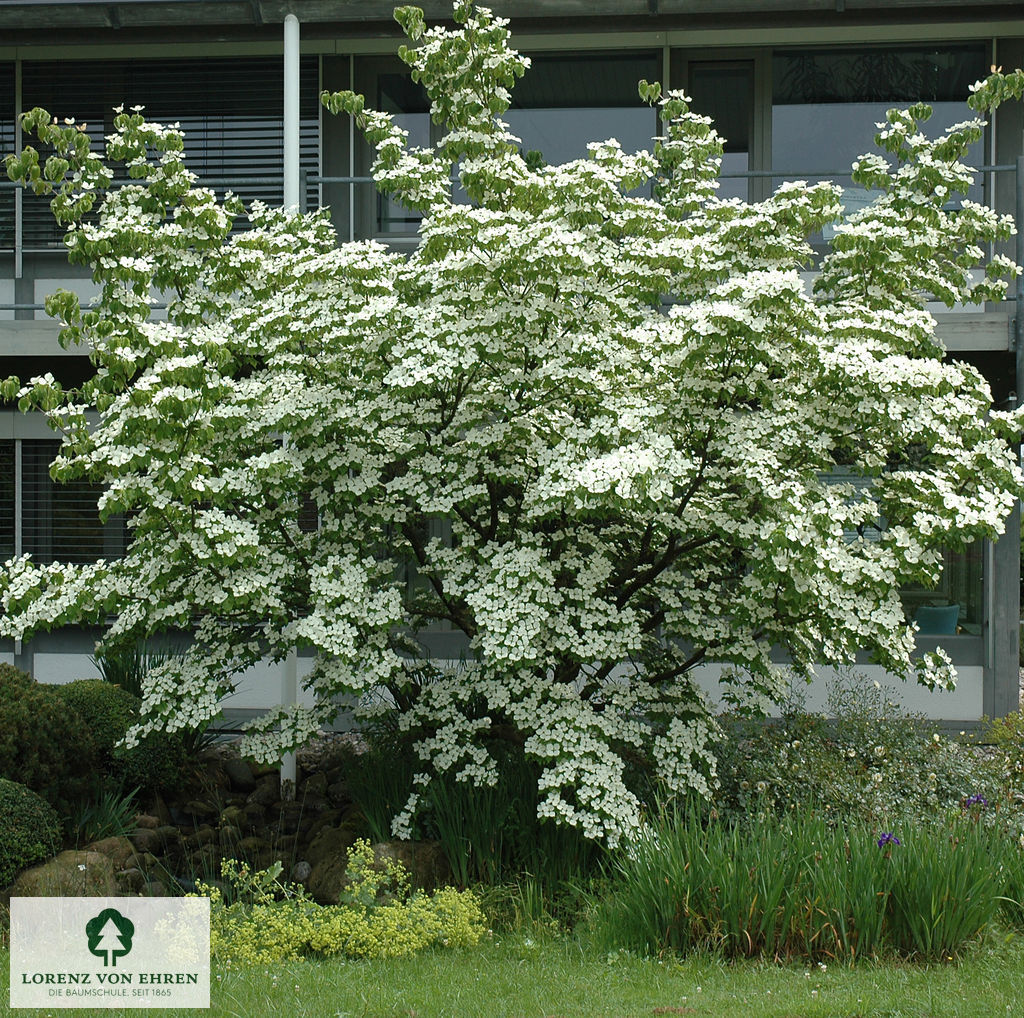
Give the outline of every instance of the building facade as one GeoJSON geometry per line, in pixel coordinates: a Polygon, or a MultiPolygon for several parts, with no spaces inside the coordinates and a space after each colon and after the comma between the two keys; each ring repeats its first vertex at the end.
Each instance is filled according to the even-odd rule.
{"type": "MultiPolygon", "coordinates": [[[[648,148],[657,130],[654,112],[639,101],[636,84],[643,77],[686,90],[727,139],[721,193],[757,200],[783,179],[832,179],[846,186],[849,207],[871,199],[851,186],[847,167],[871,147],[876,124],[889,107],[922,99],[934,105],[936,130],[967,117],[967,88],[994,66],[1024,65],[1024,12],[1018,2],[887,2],[883,0],[660,0],[512,0],[490,6],[512,20],[514,44],[533,58],[506,118],[525,146],[553,163],[583,155],[587,141],[615,136],[626,149],[648,148]]],[[[366,96],[368,105],[394,114],[416,144],[427,144],[440,128],[430,122],[425,95],[395,55],[401,36],[388,3],[377,0],[41,0],[0,4],[0,152],[15,151],[22,142],[16,114],[36,106],[84,124],[97,146],[111,129],[115,105],[142,105],[151,119],[181,122],[191,165],[205,184],[278,205],[286,196],[285,166],[296,168],[298,202],[307,207],[328,206],[340,240],[374,237],[402,250],[416,243],[416,216],[377,192],[367,176],[372,156],[347,119],[329,116],[318,106],[319,91],[352,88],[366,96]],[[298,59],[286,62],[284,22],[290,13],[298,19],[298,59]],[[298,92],[297,121],[286,145],[284,96],[293,86],[298,92]]],[[[949,553],[941,589],[904,592],[908,616],[924,607],[957,606],[952,631],[922,635],[922,642],[944,645],[961,672],[960,688],[950,695],[899,690],[902,701],[954,726],[1017,708],[1020,588],[1019,511],[1000,540],[949,553]]],[[[47,201],[3,183],[0,187],[0,377],[50,372],[69,385],[90,374],[83,351],[62,349],[41,303],[57,286],[94,293],[87,271],[68,265],[47,201]]],[[[98,522],[95,491],[87,485],[56,486],[46,472],[57,441],[44,422],[0,406],[0,559],[30,551],[37,559],[82,561],[119,554],[127,537],[123,521],[98,522]]],[[[933,308],[949,356],[975,364],[989,380],[997,406],[1023,392],[1017,301],[982,308],[933,308]]],[[[1019,105],[1001,108],[971,157],[982,171],[970,196],[1024,220],[1019,169],[1024,152],[1024,112],[1019,105]]],[[[64,681],[88,674],[96,632],[59,631],[19,644],[0,642],[0,658],[29,669],[42,681],[64,681]]],[[[252,675],[235,706],[255,710],[276,697],[276,679],[252,675]]],[[[425,4],[428,21],[451,15],[448,3],[425,4]]],[[[823,686],[811,694],[812,706],[824,697],[823,686]]],[[[439,632],[436,651],[447,653],[439,632]]]]}

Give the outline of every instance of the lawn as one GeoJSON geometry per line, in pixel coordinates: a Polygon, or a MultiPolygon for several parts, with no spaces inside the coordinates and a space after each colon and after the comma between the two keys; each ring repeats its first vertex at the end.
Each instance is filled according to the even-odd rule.
{"type": "MultiPolygon", "coordinates": [[[[587,950],[573,938],[509,933],[471,950],[428,952],[408,959],[370,962],[309,961],[213,975],[211,1015],[239,1018],[580,1018],[638,1018],[657,1015],[703,1015],[718,1018],[1002,1018],[1024,1016],[1024,937],[994,929],[955,961],[934,965],[861,963],[855,968],[755,963],[728,964],[713,958],[643,959],[621,954],[602,956],[587,950]]],[[[19,1010],[18,1015],[121,1015],[121,1010],[76,1009],[50,1012],[19,1010]]],[[[7,1013],[7,958],[2,957],[2,1013],[7,1013]]],[[[168,1009],[159,1014],[196,1013],[168,1009]]]]}

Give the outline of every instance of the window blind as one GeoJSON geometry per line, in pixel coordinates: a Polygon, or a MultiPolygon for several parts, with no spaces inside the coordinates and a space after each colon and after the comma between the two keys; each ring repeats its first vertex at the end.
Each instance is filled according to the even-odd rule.
{"type": "MultiPolygon", "coordinates": [[[[186,164],[200,177],[199,183],[213,186],[220,193],[230,189],[248,204],[256,198],[272,206],[283,202],[283,62],[279,57],[209,59],[26,61],[22,67],[23,108],[43,107],[62,120],[66,116],[86,125],[95,149],[102,152],[103,138],[113,130],[114,107],[143,105],[147,118],[165,123],[179,122],[185,133],[186,164]],[[270,183],[256,181],[260,178],[272,178],[270,183]]],[[[319,121],[318,90],[318,57],[310,56],[300,61],[300,167],[314,176],[318,169],[319,121]]],[[[48,200],[25,193],[25,249],[43,249],[59,245],[63,231],[52,221],[48,200]]],[[[316,185],[307,187],[308,206],[316,207],[316,185]]]]}

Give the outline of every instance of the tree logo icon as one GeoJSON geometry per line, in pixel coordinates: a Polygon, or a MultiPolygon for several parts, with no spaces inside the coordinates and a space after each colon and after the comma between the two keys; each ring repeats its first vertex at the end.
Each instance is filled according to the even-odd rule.
{"type": "Polygon", "coordinates": [[[103,910],[86,924],[89,952],[104,959],[104,966],[116,966],[116,959],[129,953],[132,948],[132,940],[135,930],[134,924],[115,909],[109,908],[103,910]]]}

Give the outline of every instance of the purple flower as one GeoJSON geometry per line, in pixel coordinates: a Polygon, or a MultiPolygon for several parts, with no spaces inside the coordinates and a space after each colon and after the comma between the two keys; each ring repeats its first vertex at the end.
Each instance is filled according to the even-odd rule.
{"type": "Polygon", "coordinates": [[[877,843],[879,848],[883,848],[889,845],[901,846],[901,842],[895,834],[891,832],[886,832],[882,834],[877,843]]]}
{"type": "Polygon", "coordinates": [[[962,805],[965,810],[973,806],[987,806],[988,804],[987,800],[979,794],[974,794],[964,800],[962,805]]]}

